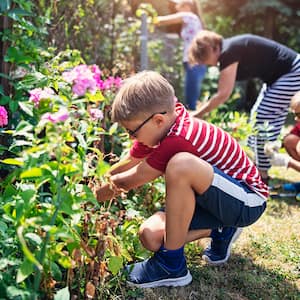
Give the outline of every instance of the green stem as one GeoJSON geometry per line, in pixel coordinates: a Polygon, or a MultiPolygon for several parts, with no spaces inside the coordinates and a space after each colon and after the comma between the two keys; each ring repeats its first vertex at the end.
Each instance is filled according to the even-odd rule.
{"type": "MultiPolygon", "coordinates": [[[[56,179],[57,189],[57,198],[56,207],[53,215],[50,221],[50,226],[54,225],[61,205],[63,200],[61,196],[61,179],[60,181],[61,176],[59,174],[60,158],[62,157],[59,155],[57,155],[58,161],[58,175],[56,179]]],[[[47,247],[50,237],[50,233],[47,231],[45,239],[39,255],[38,260],[42,266],[46,255],[46,251],[47,247]]],[[[34,292],[38,292],[41,280],[42,275],[41,271],[37,268],[36,269],[36,274],[34,282],[34,292]]]]}

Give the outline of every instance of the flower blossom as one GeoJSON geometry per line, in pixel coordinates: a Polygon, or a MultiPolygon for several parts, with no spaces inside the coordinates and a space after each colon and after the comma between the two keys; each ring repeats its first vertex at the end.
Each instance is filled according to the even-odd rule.
{"type": "Polygon", "coordinates": [[[103,117],[103,112],[100,110],[96,108],[91,108],[89,112],[91,117],[93,121],[100,120],[102,120],[104,116],[103,117]]]}
{"type": "Polygon", "coordinates": [[[29,90],[30,98],[29,96],[29,101],[31,101],[34,103],[35,107],[38,107],[40,102],[42,99],[46,99],[50,98],[55,94],[53,90],[50,88],[47,87],[43,88],[37,88],[30,91],[29,90]]]}
{"type": "Polygon", "coordinates": [[[117,88],[117,89],[121,86],[122,82],[122,79],[119,77],[114,77],[110,76],[105,80],[100,80],[98,83],[98,85],[99,89],[103,91],[108,90],[113,88],[117,88]]]}
{"type": "Polygon", "coordinates": [[[69,113],[67,109],[63,107],[62,107],[55,113],[49,113],[49,112],[42,115],[41,120],[48,121],[54,123],[62,122],[66,121],[69,117],[69,113]]]}
{"type": "Polygon", "coordinates": [[[6,109],[4,108],[6,107],[0,106],[0,126],[3,127],[7,125],[8,123],[8,114],[6,109]]]}
{"type": "Polygon", "coordinates": [[[78,65],[70,71],[65,72],[61,75],[64,79],[66,81],[73,84],[72,90],[74,94],[78,96],[82,96],[88,91],[91,93],[95,93],[97,89],[97,83],[98,77],[101,73],[99,68],[95,65],[94,65],[90,68],[89,66],[85,65],[78,65]]]}

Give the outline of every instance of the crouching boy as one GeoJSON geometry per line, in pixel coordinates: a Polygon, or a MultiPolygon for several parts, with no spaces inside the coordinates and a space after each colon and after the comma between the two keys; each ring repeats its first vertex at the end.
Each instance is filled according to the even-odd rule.
{"type": "Polygon", "coordinates": [[[108,200],[121,190],[130,190],[153,180],[161,175],[165,176],[166,189],[165,210],[156,213],[144,222],[140,228],[139,235],[142,245],[155,253],[151,258],[128,267],[129,275],[128,282],[139,287],[182,286],[189,284],[192,279],[187,267],[184,252],[184,244],[203,237],[211,237],[211,245],[204,251],[203,259],[214,265],[225,263],[229,257],[232,244],[240,234],[241,228],[255,222],[264,212],[268,195],[268,188],[263,182],[257,169],[239,145],[230,135],[219,128],[202,120],[191,117],[182,104],[176,101],[174,90],[165,78],[153,71],[144,71],[125,80],[113,103],[112,110],[112,119],[123,126],[134,141],[130,153],[119,167],[115,168],[110,177],[112,182],[94,190],[98,201],[108,200]]]}

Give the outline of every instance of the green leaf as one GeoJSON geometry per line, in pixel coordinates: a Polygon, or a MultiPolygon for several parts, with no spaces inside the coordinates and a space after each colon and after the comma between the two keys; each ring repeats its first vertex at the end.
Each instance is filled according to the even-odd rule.
{"type": "Polygon", "coordinates": [[[21,109],[30,116],[32,117],[33,115],[33,105],[28,103],[20,102],[18,103],[21,109]]]}
{"type": "Polygon", "coordinates": [[[101,177],[102,176],[108,172],[110,168],[110,166],[107,162],[103,161],[99,161],[99,162],[96,169],[97,176],[101,177]]]}
{"type": "Polygon", "coordinates": [[[43,266],[40,263],[35,257],[31,251],[29,249],[23,236],[23,226],[19,226],[17,229],[17,235],[21,244],[23,252],[27,259],[31,262],[41,271],[43,270],[43,266]]]}
{"type": "Polygon", "coordinates": [[[20,176],[21,179],[31,178],[40,177],[43,175],[43,170],[40,168],[34,167],[21,173],[20,176]]]}
{"type": "Polygon", "coordinates": [[[0,160],[0,162],[1,162],[5,164],[12,165],[23,166],[24,162],[23,164],[23,160],[22,162],[21,159],[17,159],[7,158],[9,159],[0,160]]]}
{"type": "Polygon", "coordinates": [[[30,12],[19,8],[14,8],[16,9],[13,9],[8,12],[8,16],[13,19],[18,21],[19,20],[21,19],[19,17],[27,16],[31,16],[34,15],[30,12]]]}
{"type": "Polygon", "coordinates": [[[8,227],[7,224],[1,221],[0,222],[0,233],[1,231],[3,235],[6,231],[8,227]]]}
{"type": "Polygon", "coordinates": [[[68,300],[70,299],[70,295],[68,287],[66,287],[62,289],[57,292],[54,296],[54,300],[68,300]]]}
{"type": "Polygon", "coordinates": [[[98,91],[94,94],[87,93],[86,96],[90,102],[94,102],[103,101],[105,98],[101,92],[102,91],[98,91]]]}
{"type": "Polygon", "coordinates": [[[14,63],[20,64],[23,63],[27,64],[33,62],[34,60],[33,58],[29,56],[24,54],[21,50],[19,50],[14,47],[9,47],[6,54],[4,58],[4,61],[14,63]]]}
{"type": "Polygon", "coordinates": [[[14,286],[8,286],[6,290],[8,299],[28,299],[28,297],[33,297],[33,294],[29,295],[29,292],[27,291],[25,291],[14,286]]]}
{"type": "Polygon", "coordinates": [[[120,271],[123,266],[123,261],[122,257],[117,256],[113,256],[109,258],[108,267],[109,271],[114,275],[115,275],[120,271]]]}
{"type": "Polygon", "coordinates": [[[40,245],[42,242],[41,237],[34,233],[27,233],[26,232],[25,237],[33,242],[37,245],[40,245]]]}
{"type": "Polygon", "coordinates": [[[25,280],[28,276],[32,274],[34,269],[33,270],[33,265],[30,261],[26,259],[22,264],[21,266],[18,270],[17,275],[16,282],[19,283],[25,280]]]}
{"type": "Polygon", "coordinates": [[[16,260],[13,261],[6,258],[1,258],[0,261],[0,271],[4,270],[10,267],[11,266],[17,265],[18,264],[16,260]]]}
{"type": "Polygon", "coordinates": [[[5,12],[9,10],[11,5],[11,1],[9,0],[1,0],[0,3],[0,13],[1,13],[5,12]]]}
{"type": "Polygon", "coordinates": [[[109,129],[109,135],[111,135],[115,133],[118,127],[118,123],[117,122],[113,124],[109,129]]]}
{"type": "Polygon", "coordinates": [[[10,101],[9,104],[9,108],[11,112],[16,112],[18,108],[18,102],[16,101],[10,101]]]}
{"type": "Polygon", "coordinates": [[[71,258],[68,256],[61,256],[58,260],[59,263],[63,268],[68,269],[72,267],[72,265],[71,258]]]}
{"type": "Polygon", "coordinates": [[[32,144],[32,142],[21,140],[16,140],[16,142],[15,140],[9,148],[9,150],[11,150],[16,147],[25,146],[31,146],[32,144]]]}
{"type": "Polygon", "coordinates": [[[51,274],[56,281],[61,281],[62,279],[62,273],[59,266],[54,262],[50,262],[50,266],[51,274]]]}
{"type": "Polygon", "coordinates": [[[0,93],[3,95],[0,99],[0,105],[4,105],[8,104],[11,100],[12,99],[8,96],[4,96],[4,94],[0,93]]]}

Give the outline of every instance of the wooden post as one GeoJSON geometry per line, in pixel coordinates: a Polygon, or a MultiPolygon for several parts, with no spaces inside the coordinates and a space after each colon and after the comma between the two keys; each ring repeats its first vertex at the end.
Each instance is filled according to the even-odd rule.
{"type": "Polygon", "coordinates": [[[147,20],[147,14],[145,13],[143,13],[141,17],[141,22],[142,20],[141,27],[141,38],[140,36],[141,44],[141,52],[140,56],[141,70],[146,70],[148,67],[148,62],[147,45],[148,39],[147,20]]]}

